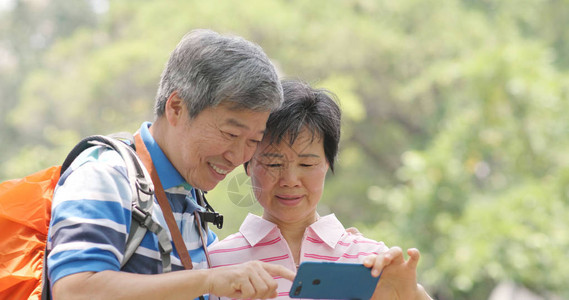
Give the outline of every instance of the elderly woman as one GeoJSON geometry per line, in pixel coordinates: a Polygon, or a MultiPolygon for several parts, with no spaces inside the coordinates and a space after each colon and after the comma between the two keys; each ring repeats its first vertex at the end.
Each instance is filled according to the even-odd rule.
{"type": "MultiPolygon", "coordinates": [[[[301,81],[283,81],[284,101],[282,108],[270,114],[264,137],[250,162],[245,164],[246,172],[251,178],[254,194],[264,210],[262,217],[249,214],[237,232],[211,247],[209,252],[213,268],[255,260],[281,265],[295,272],[301,262],[314,261],[327,261],[353,263],[361,263],[370,268],[372,276],[377,277],[383,271],[373,297],[380,299],[431,299],[416,281],[416,268],[419,257],[419,250],[408,249],[409,260],[405,260],[401,249],[397,247],[389,248],[382,243],[361,236],[348,233],[334,215],[320,216],[316,209],[322,195],[327,169],[333,170],[340,138],[341,111],[329,91],[314,89],[301,81]]],[[[278,277],[278,299],[288,299],[291,281],[278,277]]]]}

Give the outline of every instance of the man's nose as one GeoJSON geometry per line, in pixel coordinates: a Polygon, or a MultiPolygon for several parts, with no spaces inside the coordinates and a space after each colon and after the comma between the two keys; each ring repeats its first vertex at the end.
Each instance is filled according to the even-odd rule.
{"type": "Polygon", "coordinates": [[[225,159],[226,159],[236,167],[251,159],[255,151],[255,147],[252,147],[244,141],[236,141],[235,143],[231,144],[231,146],[225,151],[224,155],[225,159]]]}

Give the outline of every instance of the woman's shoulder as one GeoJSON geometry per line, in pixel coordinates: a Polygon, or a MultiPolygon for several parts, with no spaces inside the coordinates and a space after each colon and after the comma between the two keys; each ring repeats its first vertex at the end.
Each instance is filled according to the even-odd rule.
{"type": "Polygon", "coordinates": [[[226,237],[223,239],[214,243],[208,247],[208,250],[212,251],[226,248],[233,245],[240,244],[244,242],[246,242],[242,233],[238,232],[231,234],[226,237]]]}
{"type": "Polygon", "coordinates": [[[384,242],[368,238],[361,234],[357,234],[349,232],[346,232],[342,237],[339,243],[345,246],[349,246],[359,248],[371,248],[384,249],[388,249],[384,242]]]}

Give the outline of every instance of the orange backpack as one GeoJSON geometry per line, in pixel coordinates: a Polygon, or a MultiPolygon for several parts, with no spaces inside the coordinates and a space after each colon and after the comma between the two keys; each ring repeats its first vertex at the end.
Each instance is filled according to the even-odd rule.
{"type": "Polygon", "coordinates": [[[171,242],[165,230],[151,218],[152,199],[154,190],[152,182],[133,149],[127,143],[133,145],[132,134],[114,134],[114,138],[98,135],[88,137],[79,142],[68,155],[62,166],[54,166],[22,178],[0,183],[0,300],[7,299],[49,299],[49,284],[44,281],[44,257],[49,225],[51,217],[51,205],[54,190],[60,176],[83,150],[95,145],[106,146],[118,152],[125,161],[127,168],[127,173],[133,189],[132,210],[132,222],[121,267],[129,260],[148,230],[157,235],[161,245],[161,256],[165,272],[171,268],[170,262],[171,242]]]}
{"type": "Polygon", "coordinates": [[[59,179],[61,166],[54,166],[23,178],[7,181],[0,184],[0,299],[8,299],[8,295],[12,299],[40,299],[42,290],[42,279],[43,260],[51,213],[51,205],[54,188],[59,179]]]}

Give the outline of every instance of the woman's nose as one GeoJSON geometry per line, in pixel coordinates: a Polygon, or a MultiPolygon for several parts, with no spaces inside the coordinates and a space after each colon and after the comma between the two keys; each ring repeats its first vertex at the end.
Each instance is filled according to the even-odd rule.
{"type": "Polygon", "coordinates": [[[286,165],[281,168],[280,175],[280,185],[289,187],[298,186],[300,183],[298,171],[294,166],[286,165]]]}

